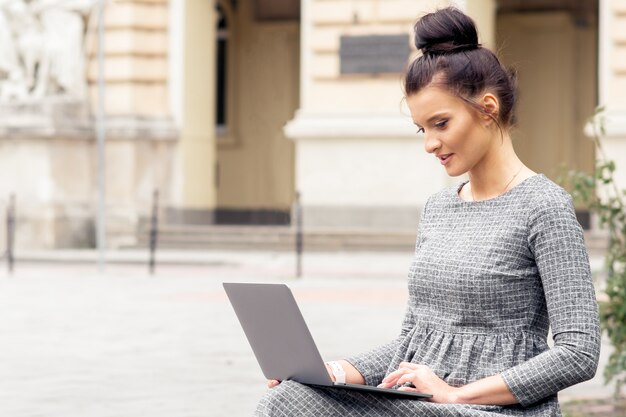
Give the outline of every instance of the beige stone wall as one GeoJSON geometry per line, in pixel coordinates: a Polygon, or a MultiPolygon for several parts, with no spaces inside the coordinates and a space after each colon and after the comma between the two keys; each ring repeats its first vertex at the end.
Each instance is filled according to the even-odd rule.
{"type": "Polygon", "coordinates": [[[342,36],[398,35],[406,38],[408,64],[415,54],[413,46],[413,25],[421,15],[448,5],[450,1],[412,0],[303,0],[302,5],[301,101],[297,114],[287,125],[285,130],[296,146],[296,187],[301,192],[305,227],[353,229],[369,228],[413,230],[419,216],[419,209],[431,193],[445,185],[445,173],[435,165],[435,159],[424,152],[422,139],[416,132],[405,104],[402,84],[403,68],[398,68],[396,72],[383,74],[340,74],[340,44],[342,36]]]}
{"type": "Polygon", "coordinates": [[[608,158],[614,160],[616,164],[615,177],[619,188],[626,188],[626,0],[605,0],[600,2],[600,17],[601,21],[600,34],[600,95],[601,103],[606,109],[604,116],[606,137],[603,138],[603,149],[608,158]]]}
{"type": "Polygon", "coordinates": [[[611,84],[608,93],[606,104],[613,109],[626,110],[626,0],[612,0],[612,17],[609,23],[610,27],[610,36],[612,45],[610,74],[611,84]]]}
{"type": "Polygon", "coordinates": [[[304,81],[307,83],[302,107],[311,112],[323,112],[388,111],[399,108],[401,101],[401,73],[373,77],[356,75],[340,76],[339,53],[340,36],[345,35],[365,35],[406,34],[408,44],[412,45],[411,37],[413,24],[420,15],[433,10],[438,7],[448,5],[450,1],[438,0],[382,0],[347,1],[343,0],[315,0],[310,2],[309,16],[307,16],[308,34],[310,41],[307,62],[308,67],[304,81]]]}
{"type": "MultiPolygon", "coordinates": [[[[167,91],[168,0],[118,0],[107,3],[105,17],[106,33],[105,38],[106,113],[111,116],[122,115],[161,117],[169,115],[167,91]]],[[[94,109],[97,101],[97,79],[98,75],[96,23],[94,18],[90,25],[89,35],[86,43],[88,56],[88,78],[94,109]]]]}
{"type": "Polygon", "coordinates": [[[281,128],[293,115],[298,105],[299,88],[300,34],[298,22],[255,22],[250,2],[239,2],[231,35],[232,50],[235,55],[231,61],[231,70],[228,75],[234,78],[232,94],[231,118],[228,135],[218,138],[219,183],[218,194],[218,209],[268,209],[289,210],[294,198],[294,145],[283,133],[281,128]]]}

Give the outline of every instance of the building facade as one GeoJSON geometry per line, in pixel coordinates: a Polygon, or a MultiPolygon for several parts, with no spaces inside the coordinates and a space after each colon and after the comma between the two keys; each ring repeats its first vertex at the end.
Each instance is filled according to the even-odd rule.
{"type": "MultiPolygon", "coordinates": [[[[482,44],[497,50],[505,64],[517,67],[520,92],[518,123],[513,134],[517,151],[528,166],[556,180],[565,167],[590,170],[594,163],[594,148],[584,129],[597,104],[606,106],[606,152],[617,162],[619,182],[626,188],[626,0],[464,0],[122,0],[107,2],[105,17],[105,69],[107,234],[109,247],[137,245],[138,230],[151,211],[153,190],[158,189],[163,222],[174,224],[289,224],[296,193],[300,195],[305,227],[312,229],[413,231],[428,195],[461,179],[448,177],[435,159],[423,151],[423,138],[415,132],[402,92],[402,70],[417,53],[412,46],[412,27],[419,15],[453,3],[476,19],[482,44]]],[[[97,164],[93,116],[98,100],[96,22],[94,11],[83,13],[86,81],[90,95],[59,106],[54,97],[25,100],[10,97],[0,107],[6,116],[0,126],[0,200],[5,203],[12,192],[16,195],[18,217],[16,238],[20,247],[79,247],[93,245],[97,164]]],[[[9,86],[8,74],[0,82],[9,86]]]]}

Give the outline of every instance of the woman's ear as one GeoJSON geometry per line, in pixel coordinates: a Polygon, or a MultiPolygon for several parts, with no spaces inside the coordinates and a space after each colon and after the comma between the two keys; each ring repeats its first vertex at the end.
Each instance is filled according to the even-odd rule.
{"type": "Polygon", "coordinates": [[[497,98],[494,94],[490,93],[485,93],[482,98],[480,103],[483,109],[483,120],[488,124],[486,125],[491,125],[497,117],[499,112],[499,102],[497,98]]]}

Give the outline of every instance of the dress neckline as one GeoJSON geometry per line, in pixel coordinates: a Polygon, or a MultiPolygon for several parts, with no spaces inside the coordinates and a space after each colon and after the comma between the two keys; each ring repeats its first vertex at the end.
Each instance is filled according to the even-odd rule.
{"type": "Polygon", "coordinates": [[[528,177],[522,181],[518,184],[499,195],[489,199],[476,201],[468,201],[463,199],[459,194],[461,190],[464,186],[470,182],[469,180],[464,181],[455,189],[454,195],[458,201],[463,203],[470,204],[483,204],[487,203],[496,202],[501,199],[502,199],[516,191],[522,188],[532,180],[538,177],[545,177],[545,174],[539,173],[528,177]]]}

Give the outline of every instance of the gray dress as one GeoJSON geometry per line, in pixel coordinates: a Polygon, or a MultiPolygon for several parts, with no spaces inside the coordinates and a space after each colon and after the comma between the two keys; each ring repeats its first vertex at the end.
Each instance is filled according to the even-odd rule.
{"type": "Polygon", "coordinates": [[[582,231],[576,219],[570,196],[561,188],[541,174],[527,179],[501,196],[481,202],[465,202],[459,196],[457,187],[446,189],[430,198],[422,213],[415,254],[409,274],[409,300],[400,335],[394,340],[374,350],[348,359],[364,377],[367,385],[376,385],[403,361],[425,364],[450,385],[459,386],[499,373],[519,403],[512,406],[439,404],[361,393],[310,387],[288,380],[267,392],[258,405],[257,416],[274,416],[561,416],[556,394],[560,390],[591,378],[596,371],[600,347],[600,332],[596,302],[582,231]],[[546,343],[550,325],[555,345],[550,349],[546,343]]]}

